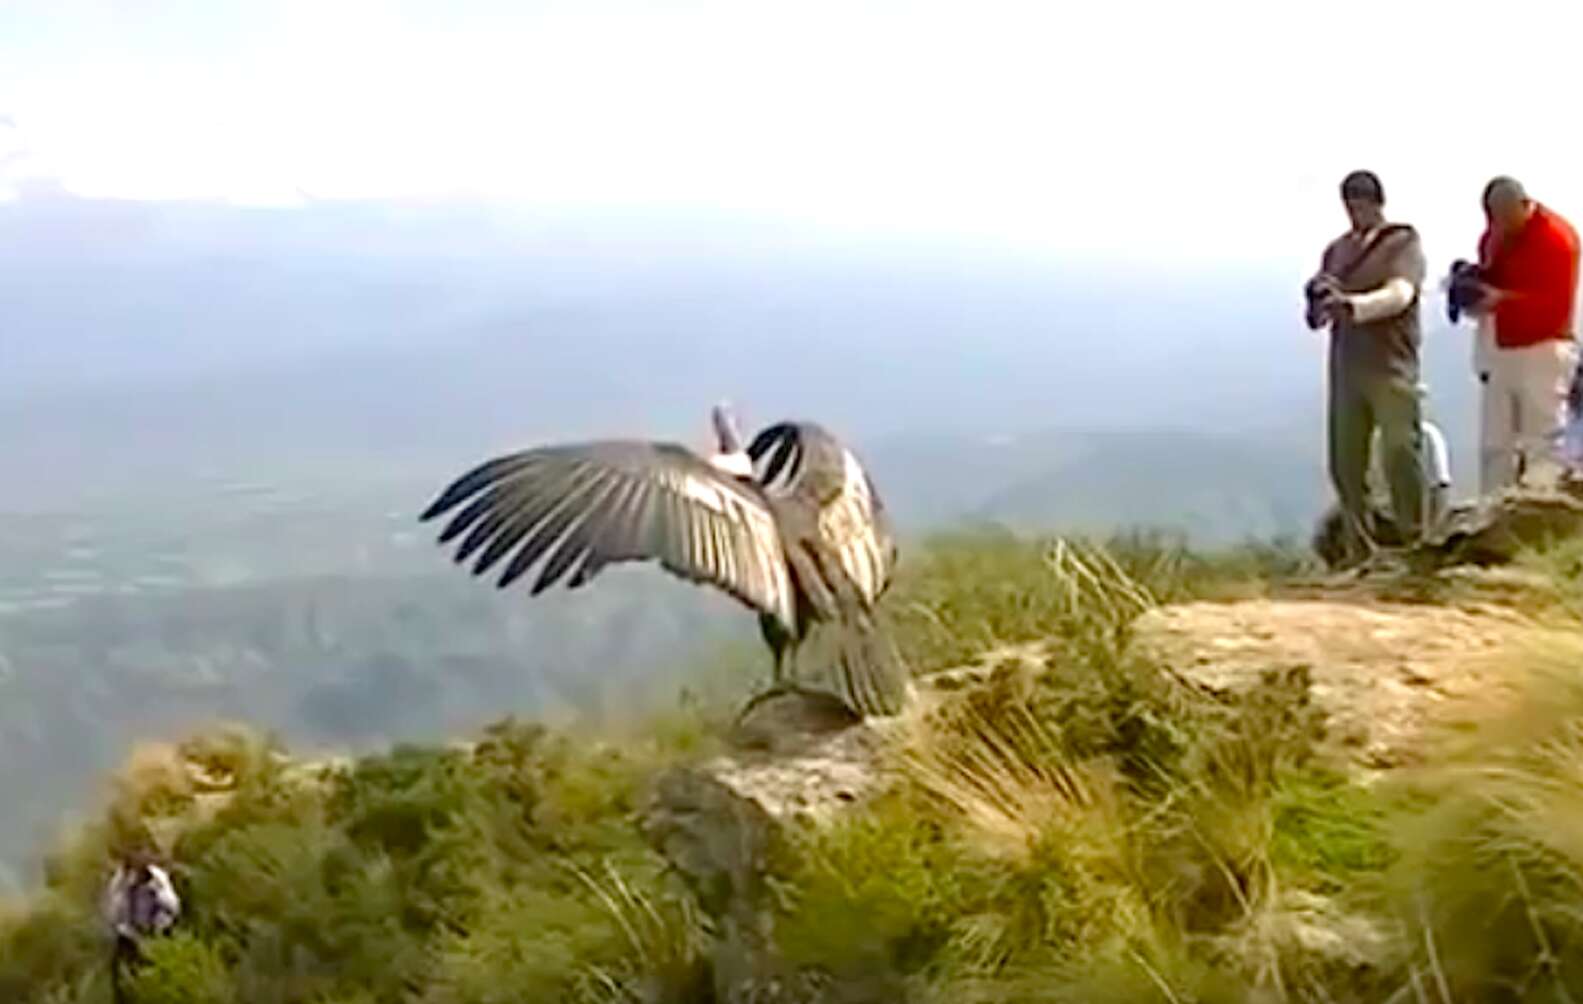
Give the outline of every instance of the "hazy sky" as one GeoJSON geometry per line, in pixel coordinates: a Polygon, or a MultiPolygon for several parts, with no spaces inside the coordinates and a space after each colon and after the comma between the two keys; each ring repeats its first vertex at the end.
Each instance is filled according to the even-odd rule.
{"type": "Polygon", "coordinates": [[[1583,4],[1348,1],[1292,4],[1264,0],[1139,3],[892,3],[730,0],[723,2],[256,0],[8,0],[0,5],[0,194],[27,177],[52,176],[75,194],[143,199],[206,198],[288,205],[302,197],[479,196],[530,205],[707,206],[877,235],[961,237],[1137,261],[1311,269],[1321,242],[1341,225],[1334,184],[1349,167],[1368,164],[1383,173],[1394,213],[1423,227],[1435,267],[1468,250],[1480,225],[1477,191],[1492,172],[1514,172],[1562,210],[1583,219],[1583,158],[1578,157],[1583,4]]]}

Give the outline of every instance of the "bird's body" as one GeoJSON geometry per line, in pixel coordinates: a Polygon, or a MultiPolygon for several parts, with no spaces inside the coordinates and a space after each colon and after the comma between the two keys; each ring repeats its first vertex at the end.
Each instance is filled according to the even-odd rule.
{"type": "Polygon", "coordinates": [[[810,422],[780,422],[761,431],[745,449],[725,408],[714,414],[719,451],[706,458],[677,443],[610,440],[533,448],[492,459],[454,481],[421,516],[426,521],[456,510],[439,537],[442,544],[463,537],[454,557],[460,564],[476,554],[472,574],[481,575],[505,561],[496,585],[503,589],[543,563],[530,591],[535,595],[564,579],[569,589],[583,586],[608,564],[652,560],[680,578],[721,589],[758,613],[762,637],[775,656],[775,683],[783,682],[787,661],[820,625],[835,629],[844,699],[860,713],[890,713],[897,708],[902,682],[874,621],[875,606],[890,584],[898,550],[883,504],[858,458],[822,427],[810,422]]]}

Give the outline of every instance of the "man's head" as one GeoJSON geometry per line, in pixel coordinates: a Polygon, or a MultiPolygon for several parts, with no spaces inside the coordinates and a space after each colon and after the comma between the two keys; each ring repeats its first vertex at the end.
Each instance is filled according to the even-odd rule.
{"type": "Polygon", "coordinates": [[[1482,199],[1484,210],[1492,225],[1500,231],[1511,232],[1523,224],[1532,212],[1533,204],[1520,182],[1508,176],[1500,176],[1491,180],[1485,187],[1482,199]]]}
{"type": "Polygon", "coordinates": [[[1363,229],[1383,222],[1385,199],[1382,183],[1372,171],[1359,170],[1349,173],[1343,180],[1339,190],[1350,221],[1354,229],[1363,229]]]}

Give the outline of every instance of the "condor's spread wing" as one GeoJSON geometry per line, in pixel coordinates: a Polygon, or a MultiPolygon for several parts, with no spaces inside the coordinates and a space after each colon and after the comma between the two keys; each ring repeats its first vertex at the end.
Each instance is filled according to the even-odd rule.
{"type": "Polygon", "coordinates": [[[864,602],[872,606],[887,589],[895,566],[897,550],[887,513],[864,467],[852,452],[819,425],[806,422],[782,422],[762,430],[748,447],[761,486],[776,502],[789,502],[814,512],[820,546],[833,556],[864,602]]]}
{"type": "Polygon", "coordinates": [[[439,537],[441,544],[462,538],[454,557],[459,564],[476,555],[471,573],[479,576],[505,561],[497,586],[505,588],[543,561],[531,591],[535,596],[566,576],[568,588],[581,587],[609,563],[653,561],[685,580],[713,585],[759,611],[793,624],[793,596],[776,519],[754,486],[741,484],[679,445],[636,441],[607,441],[530,449],[489,460],[454,481],[420,517],[424,522],[454,511],[439,537]]]}

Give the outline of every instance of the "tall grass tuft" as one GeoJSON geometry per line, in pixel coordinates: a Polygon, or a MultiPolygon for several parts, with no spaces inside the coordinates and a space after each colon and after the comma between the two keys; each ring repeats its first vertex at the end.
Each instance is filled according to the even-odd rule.
{"type": "Polygon", "coordinates": [[[601,909],[620,931],[624,957],[619,964],[593,965],[588,973],[583,995],[598,1004],[647,1004],[652,1001],[694,1001],[704,1004],[714,998],[713,971],[709,955],[710,925],[689,897],[674,894],[661,896],[624,878],[609,862],[602,862],[598,874],[573,865],[574,872],[595,896],[601,909]]]}
{"type": "Polygon", "coordinates": [[[1546,650],[1510,653],[1526,668],[1527,687],[1503,714],[1484,716],[1444,738],[1442,760],[1402,783],[1420,811],[1400,819],[1402,856],[1391,876],[1396,914],[1408,934],[1402,985],[1426,1000],[1559,1001],[1583,999],[1583,678],[1578,674],[1583,642],[1557,648],[1554,641],[1546,650]]]}

